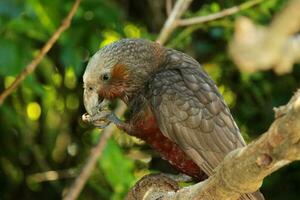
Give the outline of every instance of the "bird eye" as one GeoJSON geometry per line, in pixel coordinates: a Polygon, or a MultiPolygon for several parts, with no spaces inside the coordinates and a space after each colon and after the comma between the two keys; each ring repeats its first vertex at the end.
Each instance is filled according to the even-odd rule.
{"type": "Polygon", "coordinates": [[[106,81],[110,79],[110,77],[108,73],[104,73],[103,75],[102,73],[101,79],[104,81],[106,81]]]}

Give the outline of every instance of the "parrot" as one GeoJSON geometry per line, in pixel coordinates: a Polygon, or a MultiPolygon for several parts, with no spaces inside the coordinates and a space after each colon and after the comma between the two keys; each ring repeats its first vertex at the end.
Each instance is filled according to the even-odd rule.
{"type": "MultiPolygon", "coordinates": [[[[103,128],[112,123],[128,134],[143,140],[155,150],[166,160],[179,171],[199,180],[203,180],[215,173],[215,169],[229,152],[246,144],[223,98],[214,82],[197,61],[185,53],[163,46],[158,43],[144,39],[122,39],[106,46],[96,52],[89,61],[83,75],[83,102],[87,112],[82,117],[84,121],[92,123],[99,128],[103,128]],[[122,121],[108,108],[108,104],[117,99],[123,101],[128,107],[130,111],[128,119],[122,121]]],[[[263,195],[258,191],[251,194],[242,194],[240,199],[247,200],[260,200],[264,199],[263,195]]]]}

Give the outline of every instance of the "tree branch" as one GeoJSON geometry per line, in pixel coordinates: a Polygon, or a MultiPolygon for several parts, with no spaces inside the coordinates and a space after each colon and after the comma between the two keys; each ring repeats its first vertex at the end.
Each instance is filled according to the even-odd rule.
{"type": "Polygon", "coordinates": [[[70,25],[72,19],[80,3],[80,0],[76,0],[72,7],[67,16],[63,21],[60,27],[55,31],[51,37],[39,52],[37,56],[30,62],[16,78],[12,84],[0,94],[0,106],[2,105],[4,101],[19,85],[27,76],[33,72],[44,57],[49,51],[60,36],[70,25]]]}
{"type": "Polygon", "coordinates": [[[178,35],[168,46],[172,48],[173,47],[180,43],[180,41],[187,37],[189,35],[196,30],[202,27],[201,24],[204,23],[223,18],[228,16],[233,15],[239,12],[250,8],[260,3],[265,2],[261,0],[251,0],[253,1],[248,1],[237,6],[225,9],[219,12],[211,14],[211,15],[195,17],[192,18],[182,19],[177,22],[178,26],[188,26],[180,33],[178,35]]]}
{"type": "MultiPolygon", "coordinates": [[[[77,199],[85,184],[88,179],[93,171],[95,167],[99,157],[100,157],[106,145],[107,141],[112,135],[114,131],[117,128],[112,124],[109,125],[109,126],[102,130],[102,134],[97,145],[91,150],[90,154],[85,163],[79,175],[78,175],[63,199],[64,200],[72,200],[77,199]]],[[[120,102],[121,104],[118,105],[115,112],[117,116],[122,116],[126,110],[126,106],[124,103],[120,102]]]]}
{"type": "Polygon", "coordinates": [[[262,2],[264,0],[251,0],[253,1],[248,1],[240,5],[225,9],[219,12],[204,16],[193,17],[193,18],[182,19],[178,21],[178,25],[181,26],[189,26],[191,25],[203,23],[221,18],[231,15],[254,6],[262,2]]]}
{"type": "MultiPolygon", "coordinates": [[[[186,26],[198,24],[203,23],[214,20],[231,15],[232,15],[242,10],[244,10],[254,6],[264,1],[262,0],[254,0],[246,2],[238,6],[235,6],[231,8],[226,9],[220,12],[205,16],[202,16],[185,19],[180,19],[180,18],[184,12],[192,2],[191,0],[178,0],[175,5],[174,8],[167,19],[157,40],[161,43],[165,43],[170,34],[179,26],[186,26]]],[[[171,2],[167,0],[166,3],[167,11],[170,6],[171,2]]]]}
{"type": "Polygon", "coordinates": [[[63,179],[72,178],[76,176],[75,170],[73,169],[69,169],[65,170],[59,170],[55,171],[53,170],[37,173],[29,175],[26,179],[28,182],[32,182],[37,183],[42,182],[55,181],[61,179],[63,179]]]}
{"type": "Polygon", "coordinates": [[[172,0],[166,0],[166,13],[168,17],[170,15],[172,10],[173,4],[172,0]]]}
{"type": "Polygon", "coordinates": [[[175,30],[178,25],[178,23],[177,25],[178,20],[186,10],[190,4],[191,4],[192,0],[177,0],[176,4],[175,4],[173,9],[165,23],[157,39],[158,42],[162,44],[164,44],[167,40],[172,32],[175,30]]]}
{"type": "MultiPolygon", "coordinates": [[[[264,178],[280,168],[292,162],[300,159],[300,90],[299,89],[287,105],[276,109],[275,120],[267,132],[258,139],[247,146],[233,151],[227,155],[222,163],[215,169],[216,173],[204,181],[194,185],[180,189],[174,187],[173,191],[170,191],[170,187],[157,186],[159,176],[167,186],[171,184],[172,180],[157,174],[155,181],[152,177],[145,177],[139,182],[134,187],[127,196],[127,200],[135,200],[139,199],[154,200],[188,199],[215,200],[235,200],[239,198],[241,194],[250,193],[257,191],[261,185],[264,178]],[[142,191],[140,185],[144,187],[142,191]]],[[[250,66],[250,70],[256,70],[255,68],[264,67],[277,63],[286,66],[286,62],[291,65],[295,61],[300,59],[300,36],[292,37],[290,35],[296,32],[300,26],[300,14],[298,11],[300,8],[300,1],[293,0],[287,6],[283,12],[277,16],[269,28],[256,27],[250,22],[244,19],[243,24],[239,20],[237,27],[237,32],[235,38],[230,47],[235,60],[243,56],[248,59],[243,60],[237,63],[250,66]],[[249,47],[251,52],[249,57],[249,47]]],[[[181,22],[181,25],[190,25],[194,23],[202,23],[204,18],[197,17],[181,22]]],[[[205,19],[214,19],[237,11],[237,9],[231,9],[227,12],[223,12],[211,16],[205,19]]],[[[276,72],[281,73],[289,70],[277,67],[275,67],[276,72]]]]}
{"type": "MultiPolygon", "coordinates": [[[[272,124],[267,132],[262,135],[259,139],[242,148],[234,150],[226,156],[224,160],[217,168],[215,174],[208,179],[199,183],[179,190],[176,188],[170,191],[170,188],[159,190],[154,182],[149,179],[147,186],[148,189],[139,193],[139,183],[134,187],[135,195],[140,195],[141,199],[152,200],[166,200],[187,199],[194,200],[198,199],[205,200],[235,200],[239,198],[240,194],[250,193],[258,190],[261,185],[264,178],[280,168],[292,162],[300,159],[300,90],[298,90],[287,105],[275,109],[275,120],[272,124]]],[[[126,200],[137,200],[130,195],[131,199],[126,200]]],[[[147,182],[147,176],[142,182],[147,182]]]]}
{"type": "Polygon", "coordinates": [[[255,26],[248,18],[242,18],[236,21],[236,31],[234,37],[229,46],[230,53],[234,61],[242,71],[253,72],[259,70],[267,70],[273,68],[276,73],[281,74],[286,73],[291,71],[294,63],[300,61],[300,41],[299,36],[293,36],[300,28],[300,0],[291,0],[280,14],[277,15],[269,27],[255,26]]]}

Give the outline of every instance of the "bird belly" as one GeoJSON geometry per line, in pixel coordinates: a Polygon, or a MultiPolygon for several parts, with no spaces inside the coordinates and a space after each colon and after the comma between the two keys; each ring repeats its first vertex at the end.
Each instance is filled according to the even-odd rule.
{"type": "Polygon", "coordinates": [[[177,144],[173,142],[163,135],[158,126],[155,118],[153,115],[149,115],[141,120],[135,120],[134,126],[137,133],[133,135],[135,135],[146,142],[148,144],[154,149],[159,152],[162,158],[166,160],[179,171],[183,173],[193,177],[200,180],[203,180],[207,178],[206,174],[202,171],[196,163],[185,154],[177,144]]]}

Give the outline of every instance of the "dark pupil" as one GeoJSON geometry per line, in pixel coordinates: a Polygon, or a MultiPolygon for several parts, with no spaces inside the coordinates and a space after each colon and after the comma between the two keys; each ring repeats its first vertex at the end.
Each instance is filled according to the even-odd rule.
{"type": "Polygon", "coordinates": [[[109,78],[108,74],[103,74],[102,79],[105,81],[109,79],[109,78]]]}

